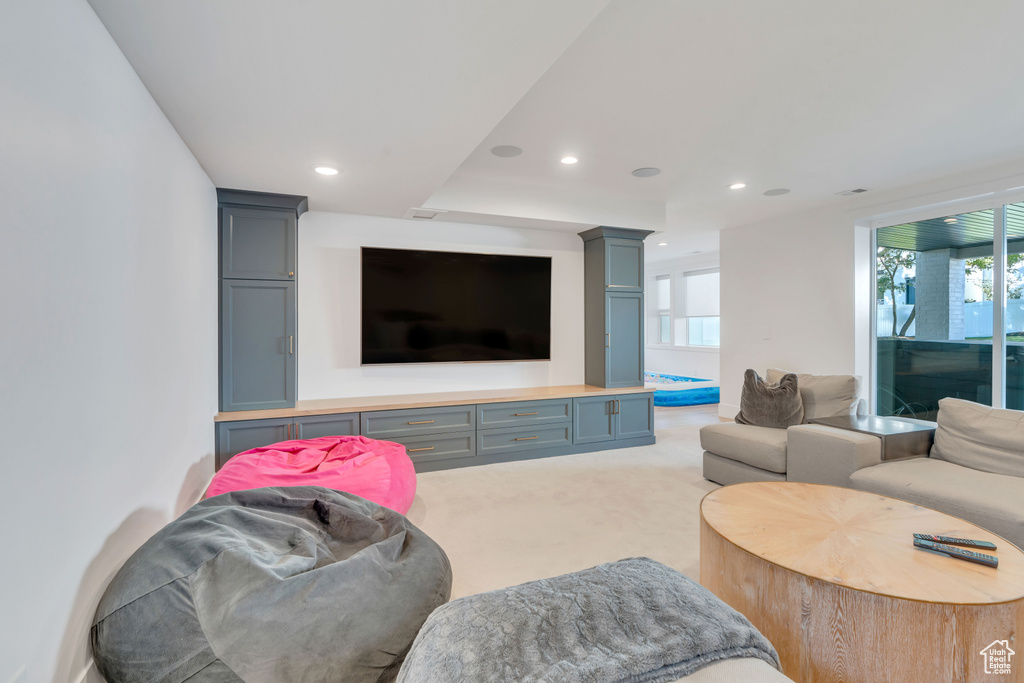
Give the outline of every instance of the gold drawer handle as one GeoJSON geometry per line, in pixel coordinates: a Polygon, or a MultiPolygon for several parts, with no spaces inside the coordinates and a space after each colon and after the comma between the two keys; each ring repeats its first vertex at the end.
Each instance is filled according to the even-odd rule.
{"type": "Polygon", "coordinates": [[[424,421],[416,421],[406,423],[409,425],[426,424],[434,423],[434,420],[428,420],[424,421]]]}
{"type": "Polygon", "coordinates": [[[529,413],[517,413],[512,416],[529,416],[536,415],[539,413],[537,412],[533,412],[529,413]]]}
{"type": "Polygon", "coordinates": [[[516,441],[537,439],[539,437],[535,436],[530,437],[515,438],[514,440],[516,441]]]}
{"type": "Polygon", "coordinates": [[[410,449],[407,449],[407,452],[429,451],[434,450],[434,448],[432,445],[431,447],[426,447],[410,449]]]}

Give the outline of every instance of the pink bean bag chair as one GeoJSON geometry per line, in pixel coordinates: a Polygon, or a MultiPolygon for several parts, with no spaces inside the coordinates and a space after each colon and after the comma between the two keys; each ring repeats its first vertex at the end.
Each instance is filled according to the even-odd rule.
{"type": "Polygon", "coordinates": [[[231,458],[215,475],[206,493],[206,498],[229,492],[273,486],[319,486],[354,494],[403,514],[407,513],[415,496],[416,480],[414,467],[403,445],[392,442],[371,439],[361,436],[331,436],[312,439],[286,441],[242,452],[231,458]]]}

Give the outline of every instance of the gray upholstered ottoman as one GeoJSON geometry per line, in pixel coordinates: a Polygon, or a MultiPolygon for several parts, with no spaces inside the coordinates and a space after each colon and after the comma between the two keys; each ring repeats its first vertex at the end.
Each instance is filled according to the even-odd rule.
{"type": "Polygon", "coordinates": [[[450,597],[451,564],[440,547],[398,513],[350,494],[317,487],[281,487],[233,492],[202,501],[147,541],[117,574],[99,604],[91,634],[94,659],[109,683],[128,681],[237,681],[258,682],[353,681],[386,681],[394,679],[407,651],[427,616],[450,597]]]}

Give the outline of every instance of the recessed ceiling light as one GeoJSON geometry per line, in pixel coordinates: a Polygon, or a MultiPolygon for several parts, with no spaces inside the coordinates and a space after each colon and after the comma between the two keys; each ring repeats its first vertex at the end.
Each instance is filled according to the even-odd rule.
{"type": "Polygon", "coordinates": [[[746,184],[742,182],[737,182],[737,183],[730,184],[729,189],[735,190],[742,189],[746,187],[746,184]]]}
{"type": "Polygon", "coordinates": [[[786,194],[790,192],[790,190],[786,188],[777,188],[768,190],[763,193],[764,196],[778,196],[786,194]]]}
{"type": "Polygon", "coordinates": [[[638,177],[651,177],[660,174],[661,170],[657,168],[653,167],[646,167],[642,168],[639,168],[632,171],[632,175],[638,177]]]}
{"type": "Polygon", "coordinates": [[[500,145],[492,148],[491,153],[496,156],[501,157],[514,157],[519,155],[523,152],[522,148],[511,145],[500,145]]]}
{"type": "Polygon", "coordinates": [[[957,219],[954,217],[950,217],[952,218],[946,218],[944,222],[949,223],[953,223],[957,222],[957,219]]]}
{"type": "Polygon", "coordinates": [[[323,166],[319,166],[314,168],[315,171],[320,174],[330,176],[336,175],[340,172],[336,169],[331,167],[323,166]]]}
{"type": "Polygon", "coordinates": [[[576,164],[579,161],[577,157],[573,156],[566,156],[561,159],[561,163],[568,165],[576,164]]]}
{"type": "Polygon", "coordinates": [[[669,243],[665,242],[661,242],[657,243],[657,246],[668,246],[669,243]]]}

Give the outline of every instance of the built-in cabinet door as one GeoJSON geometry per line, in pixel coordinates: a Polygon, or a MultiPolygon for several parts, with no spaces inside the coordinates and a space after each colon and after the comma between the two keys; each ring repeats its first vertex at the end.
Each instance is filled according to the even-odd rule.
{"type": "Polygon", "coordinates": [[[295,282],[261,280],[221,280],[221,407],[221,412],[294,407],[296,396],[296,338],[295,282]]]}
{"type": "Polygon", "coordinates": [[[600,397],[574,398],[573,444],[584,444],[615,440],[615,425],[614,404],[610,397],[602,396],[600,397]]]}
{"type": "Polygon", "coordinates": [[[643,291],[643,241],[635,239],[605,238],[605,287],[610,290],[639,292],[643,291]]]}
{"type": "Polygon", "coordinates": [[[606,335],[605,368],[606,388],[643,386],[643,346],[642,333],[643,311],[643,295],[639,293],[628,293],[610,292],[605,295],[606,335]]]}
{"type": "Polygon", "coordinates": [[[616,396],[617,430],[616,439],[625,439],[647,437],[653,436],[654,432],[653,421],[653,394],[648,392],[643,394],[629,394],[616,396]]]}
{"type": "Polygon", "coordinates": [[[221,241],[221,278],[250,279],[295,280],[297,240],[297,220],[295,212],[291,210],[251,209],[231,207],[222,207],[220,211],[221,241]]]}
{"type": "Polygon", "coordinates": [[[241,452],[288,440],[291,430],[292,420],[288,418],[277,418],[273,419],[250,420],[233,422],[220,422],[215,424],[216,432],[216,466],[218,470],[233,456],[241,452]]]}
{"type": "Polygon", "coordinates": [[[340,436],[357,435],[359,428],[359,413],[354,413],[307,416],[295,419],[294,438],[303,439],[310,439],[331,436],[340,436]]]}

